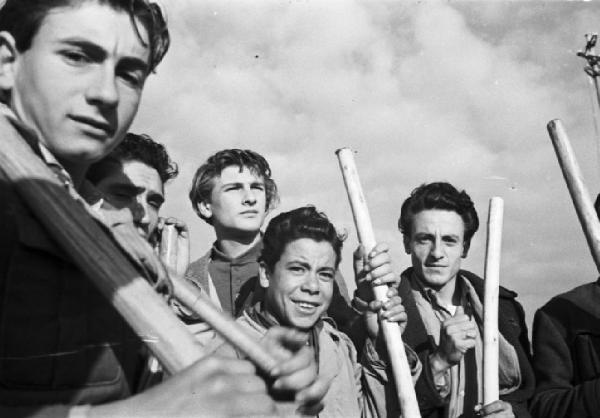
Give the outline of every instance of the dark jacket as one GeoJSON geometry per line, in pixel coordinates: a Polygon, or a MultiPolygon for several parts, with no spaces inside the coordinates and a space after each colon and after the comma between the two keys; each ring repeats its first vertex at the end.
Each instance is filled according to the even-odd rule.
{"type": "Polygon", "coordinates": [[[556,296],[536,312],[533,328],[534,367],[537,381],[537,386],[531,409],[533,415],[541,418],[564,417],[582,418],[600,416],[600,283],[596,282],[580,286],[566,293],[556,296]]]}
{"type": "Polygon", "coordinates": [[[60,404],[69,405],[102,403],[130,396],[135,383],[141,342],[119,314],[72,262],[26,206],[0,169],[0,278],[0,415],[4,416],[2,410],[4,406],[33,407],[46,416],[66,416],[69,408],[56,406],[41,410],[43,405],[60,404]]]}
{"type": "MultiPolygon", "coordinates": [[[[440,397],[435,387],[429,361],[429,356],[436,348],[433,337],[428,336],[425,326],[421,318],[412,293],[409,278],[412,273],[412,267],[402,272],[399,292],[406,310],[408,318],[407,327],[403,335],[403,341],[416,351],[423,365],[423,370],[415,386],[418,402],[423,418],[432,418],[443,417],[444,407],[447,400],[440,397]]],[[[516,417],[529,417],[526,404],[533,394],[534,386],[534,375],[531,365],[530,346],[522,307],[515,299],[517,294],[500,286],[499,297],[499,312],[498,327],[500,332],[514,348],[518,357],[522,380],[521,387],[509,394],[500,397],[511,404],[516,417]]],[[[483,280],[474,274],[467,271],[462,270],[458,273],[469,281],[482,301],[484,288],[483,280]]]]}

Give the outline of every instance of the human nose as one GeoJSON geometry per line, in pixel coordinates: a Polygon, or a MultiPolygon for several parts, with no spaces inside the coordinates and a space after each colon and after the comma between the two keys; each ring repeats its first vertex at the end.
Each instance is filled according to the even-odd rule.
{"type": "Polygon", "coordinates": [[[433,242],[430,254],[433,258],[438,259],[443,258],[444,254],[443,242],[440,236],[436,236],[433,242]]]}
{"type": "Polygon", "coordinates": [[[133,217],[134,223],[140,226],[145,226],[149,225],[150,220],[149,213],[149,209],[147,204],[144,199],[140,198],[134,199],[134,201],[130,209],[133,217]]]}
{"type": "Polygon", "coordinates": [[[86,97],[88,102],[102,105],[104,107],[115,107],[119,99],[117,87],[117,82],[114,70],[110,65],[103,65],[98,68],[96,73],[89,85],[86,92],[86,97]]]}
{"type": "Polygon", "coordinates": [[[244,193],[243,200],[244,204],[252,205],[256,204],[257,200],[257,198],[254,190],[248,187],[249,188],[244,188],[244,193]]]}
{"type": "Polygon", "coordinates": [[[319,279],[316,273],[310,272],[306,274],[305,279],[301,287],[302,290],[306,292],[311,294],[315,294],[319,293],[319,279]]]}

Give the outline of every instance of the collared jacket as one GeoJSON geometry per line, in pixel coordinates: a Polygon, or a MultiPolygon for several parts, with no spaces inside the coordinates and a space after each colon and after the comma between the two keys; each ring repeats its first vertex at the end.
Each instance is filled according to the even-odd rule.
{"type": "Polygon", "coordinates": [[[531,405],[531,411],[534,416],[541,418],[567,417],[571,418],[600,417],[600,278],[599,281],[583,285],[555,297],[536,312],[533,327],[534,366],[537,382],[536,392],[531,405]]]}
{"type": "MultiPolygon", "coordinates": [[[[413,296],[409,282],[413,269],[409,268],[402,273],[399,288],[399,295],[407,312],[408,320],[407,326],[403,336],[403,341],[415,350],[423,366],[423,370],[415,386],[417,398],[423,418],[442,418],[447,399],[441,397],[435,386],[428,356],[435,351],[436,347],[432,336],[428,335],[413,296]]],[[[521,376],[521,386],[516,390],[499,398],[511,404],[516,417],[530,417],[526,406],[533,393],[535,384],[533,370],[531,364],[530,346],[522,307],[515,299],[517,294],[500,286],[499,297],[499,306],[498,327],[500,332],[504,337],[514,348],[518,358],[521,376]]],[[[474,274],[464,270],[460,270],[459,274],[470,282],[479,297],[483,300],[483,280],[474,274]]]]}

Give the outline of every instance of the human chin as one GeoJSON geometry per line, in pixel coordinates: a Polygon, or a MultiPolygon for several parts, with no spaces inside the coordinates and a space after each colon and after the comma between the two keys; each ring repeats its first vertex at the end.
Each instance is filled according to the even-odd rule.
{"type": "Polygon", "coordinates": [[[297,329],[303,330],[307,330],[313,327],[320,317],[323,312],[322,306],[313,306],[311,307],[300,304],[293,301],[290,301],[287,307],[285,316],[289,325],[297,329]]]}

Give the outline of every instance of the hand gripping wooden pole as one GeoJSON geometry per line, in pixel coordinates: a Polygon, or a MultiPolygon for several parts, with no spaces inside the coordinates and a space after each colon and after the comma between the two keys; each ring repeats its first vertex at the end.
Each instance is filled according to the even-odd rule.
{"type": "MultiPolygon", "coordinates": [[[[409,366],[401,336],[401,330],[397,324],[386,321],[379,321],[384,336],[391,364],[401,410],[403,418],[421,417],[414,389],[409,366]]],[[[352,151],[348,148],[343,148],[336,151],[350,203],[359,239],[367,254],[375,247],[376,243],[366,201],[363,194],[352,151]]],[[[373,286],[373,291],[376,299],[382,301],[387,300],[387,285],[373,286]]]]}
{"type": "Polygon", "coordinates": [[[500,261],[502,237],[503,215],[503,200],[499,197],[492,197],[490,201],[487,228],[487,241],[484,274],[484,295],[483,318],[484,325],[483,334],[483,404],[486,405],[499,399],[498,359],[499,355],[498,313],[499,281],[500,261]]]}
{"type": "Polygon", "coordinates": [[[0,117],[0,131],[2,135],[0,142],[0,167],[30,209],[54,239],[86,277],[90,279],[125,319],[141,339],[146,343],[153,353],[170,373],[175,373],[185,368],[203,356],[203,351],[180,320],[173,314],[168,306],[144,278],[137,271],[129,260],[95,221],[81,204],[73,199],[51,171],[36,155],[4,117],[0,117]]]}
{"type": "MultiPolygon", "coordinates": [[[[234,347],[244,354],[259,368],[268,374],[278,365],[277,361],[254,339],[230,316],[218,310],[202,291],[188,281],[172,276],[173,289],[174,297],[199,316],[234,347]]],[[[174,225],[165,225],[162,232],[160,252],[164,263],[173,271],[177,265],[177,237],[178,233],[174,225]]]]}
{"type": "Polygon", "coordinates": [[[560,120],[556,119],[549,122],[547,126],[555,151],[580,222],[593,258],[599,272],[600,270],[600,222],[594,208],[587,189],[579,166],[565,130],[560,120]]]}

